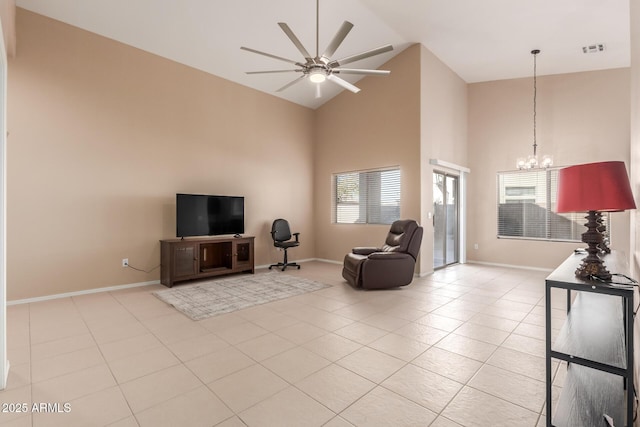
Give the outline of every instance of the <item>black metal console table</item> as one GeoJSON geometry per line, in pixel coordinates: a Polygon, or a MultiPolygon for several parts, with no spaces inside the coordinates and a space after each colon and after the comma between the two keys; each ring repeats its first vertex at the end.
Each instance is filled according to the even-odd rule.
{"type": "MultiPolygon", "coordinates": [[[[576,278],[574,273],[585,254],[574,254],[567,259],[547,277],[545,297],[546,313],[546,401],[547,427],[568,427],[607,426],[605,415],[611,418],[616,427],[633,426],[634,403],[633,352],[634,292],[633,287],[608,284],[596,281],[584,281],[576,278]],[[551,324],[552,294],[558,296],[554,288],[566,289],[566,302],[567,318],[553,345],[551,324]],[[554,415],[552,411],[552,359],[558,359],[569,363],[565,382],[554,415]]],[[[610,272],[628,274],[627,261],[614,251],[603,259],[610,272]]]]}

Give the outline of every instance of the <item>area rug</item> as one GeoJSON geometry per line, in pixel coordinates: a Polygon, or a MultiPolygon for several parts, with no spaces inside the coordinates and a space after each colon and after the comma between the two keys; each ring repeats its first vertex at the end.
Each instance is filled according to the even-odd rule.
{"type": "Polygon", "coordinates": [[[156,297],[173,306],[193,320],[200,320],[210,317],[310,292],[331,286],[319,282],[276,272],[251,275],[244,275],[236,277],[214,280],[191,285],[182,285],[170,289],[153,292],[156,297]]]}

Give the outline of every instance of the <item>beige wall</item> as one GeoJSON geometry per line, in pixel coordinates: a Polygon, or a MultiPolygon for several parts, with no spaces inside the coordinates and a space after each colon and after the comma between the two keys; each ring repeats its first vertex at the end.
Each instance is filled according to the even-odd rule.
{"type": "MultiPolygon", "coordinates": [[[[640,208],[640,2],[634,1],[630,1],[631,53],[631,139],[631,162],[630,179],[637,207],[640,208]]],[[[640,274],[640,213],[636,210],[631,213],[632,219],[632,244],[631,249],[634,254],[632,264],[635,269],[635,278],[640,274]]]]}
{"type": "Polygon", "coordinates": [[[313,111],[18,8],[17,13],[18,53],[9,63],[8,112],[8,300],[12,300],[159,279],[159,269],[147,274],[121,268],[121,258],[129,258],[131,265],[147,270],[159,264],[159,239],[175,237],[175,192],[182,192],[246,196],[246,234],[256,236],[256,264],[265,265],[282,257],[273,247],[268,233],[272,219],[285,216],[301,234],[302,245],[296,250],[296,259],[314,256],[313,197],[313,111]]]}
{"type": "MultiPolygon", "coordinates": [[[[120,259],[128,257],[132,265],[148,269],[159,264],[159,239],[175,236],[174,193],[179,192],[245,195],[247,204],[246,233],[257,236],[256,264],[265,265],[281,257],[271,245],[268,229],[273,218],[285,216],[302,235],[303,244],[296,252],[296,258],[317,258],[340,261],[352,246],[381,244],[389,226],[331,224],[331,177],[332,173],[399,165],[402,170],[402,217],[419,219],[425,229],[419,273],[432,271],[433,232],[428,214],[432,209],[431,158],[469,167],[468,255],[470,260],[548,268],[556,266],[575,245],[495,239],[495,171],[512,169],[515,157],[531,152],[531,78],[467,85],[423,46],[413,45],[382,66],[393,71],[389,77],[369,77],[359,81],[360,94],[345,92],[313,111],[40,16],[17,9],[18,55],[10,61],[9,97],[8,290],[10,300],[158,279],[158,271],[148,274],[120,268],[120,259]],[[274,172],[275,164],[291,167],[286,173],[274,172]]],[[[540,153],[553,153],[557,165],[612,159],[629,160],[629,69],[539,77],[538,98],[538,138],[540,153]]],[[[629,249],[628,214],[614,214],[614,248],[629,249]]],[[[634,187],[639,183],[636,165],[634,187]]]]}
{"type": "Polygon", "coordinates": [[[316,110],[316,125],[317,141],[315,151],[315,206],[316,254],[318,258],[341,262],[345,254],[355,246],[376,246],[382,244],[389,229],[389,225],[331,224],[331,174],[400,165],[402,190],[401,213],[402,218],[420,218],[420,49],[419,45],[413,45],[379,68],[391,70],[391,75],[384,77],[367,77],[356,84],[363,90],[356,95],[346,91],[316,110]]]}
{"type": "MultiPolygon", "coordinates": [[[[533,97],[532,78],[473,84],[469,85],[469,158],[472,171],[469,184],[469,239],[467,247],[470,260],[494,263],[554,269],[578,244],[496,239],[496,171],[514,170],[515,158],[532,153],[532,105],[533,97]],[[480,246],[478,250],[473,249],[474,242],[480,246]]],[[[556,166],[611,160],[623,160],[629,164],[629,69],[610,70],[538,77],[537,117],[538,154],[552,154],[556,166]]],[[[612,248],[628,252],[629,244],[629,213],[612,213],[612,248]]]]}
{"type": "Polygon", "coordinates": [[[8,57],[12,57],[15,55],[16,45],[16,40],[15,17],[16,9],[15,0],[0,0],[0,19],[2,23],[2,31],[5,45],[5,49],[8,57]]]}
{"type": "Polygon", "coordinates": [[[421,135],[420,139],[421,155],[421,222],[424,227],[424,235],[420,258],[420,274],[426,274],[433,271],[433,244],[434,234],[433,221],[428,214],[433,213],[433,170],[459,175],[459,171],[441,167],[434,167],[429,163],[432,158],[463,167],[468,167],[467,152],[467,84],[425,47],[421,45],[421,135]]]}
{"type": "MultiPolygon", "coordinates": [[[[640,208],[640,2],[630,1],[630,22],[631,64],[630,81],[631,107],[630,122],[631,136],[630,134],[631,154],[630,181],[637,207],[640,208]]],[[[631,214],[631,250],[630,263],[632,270],[632,277],[638,279],[640,272],[640,213],[635,209],[631,214]]],[[[636,332],[634,340],[636,354],[640,354],[640,320],[636,317],[634,328],[636,332]]],[[[635,357],[636,385],[640,378],[640,358],[635,357]]],[[[635,297],[637,301],[639,296],[636,289],[635,297]]]]}
{"type": "Polygon", "coordinates": [[[331,177],[333,173],[400,165],[402,173],[402,196],[401,217],[417,219],[425,228],[417,272],[423,274],[433,271],[433,228],[428,213],[432,211],[432,167],[428,160],[434,158],[461,165],[467,164],[467,116],[466,84],[424,46],[415,44],[381,67],[393,71],[388,78],[366,78],[357,84],[364,90],[356,95],[344,93],[317,110],[317,134],[315,186],[317,253],[318,258],[340,261],[354,246],[381,245],[388,230],[387,225],[331,224],[331,177]]]}

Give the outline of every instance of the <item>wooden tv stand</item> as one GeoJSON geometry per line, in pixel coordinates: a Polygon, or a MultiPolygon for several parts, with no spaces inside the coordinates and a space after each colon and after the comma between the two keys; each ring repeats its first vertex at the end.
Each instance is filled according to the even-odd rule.
{"type": "Polygon", "coordinates": [[[246,272],[254,273],[254,236],[244,236],[242,237],[213,237],[161,240],[161,283],[169,287],[177,282],[229,274],[233,273],[246,272]]]}

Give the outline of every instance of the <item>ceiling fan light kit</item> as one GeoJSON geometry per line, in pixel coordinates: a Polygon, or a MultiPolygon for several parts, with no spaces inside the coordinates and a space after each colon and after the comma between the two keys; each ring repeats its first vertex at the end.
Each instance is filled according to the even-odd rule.
{"type": "Polygon", "coordinates": [[[316,69],[309,72],[309,80],[314,83],[321,83],[325,81],[326,79],[326,75],[323,70],[319,69],[316,69]]]}
{"type": "Polygon", "coordinates": [[[393,50],[393,45],[386,45],[337,60],[331,59],[335,52],[344,40],[353,27],[352,23],[345,20],[323,53],[320,56],[318,47],[319,39],[319,0],[316,0],[316,54],[313,58],[288,25],[282,22],[277,23],[283,31],[303,56],[304,62],[293,60],[257,50],[242,46],[241,49],[295,65],[297,69],[256,71],[247,72],[247,74],[266,74],[299,72],[303,74],[276,91],[280,92],[307,78],[316,85],[316,98],[321,96],[319,84],[327,80],[354,93],[360,92],[359,88],[347,81],[337,76],[337,74],[345,74],[379,76],[387,75],[391,72],[387,70],[352,69],[339,68],[342,66],[393,50]]]}

